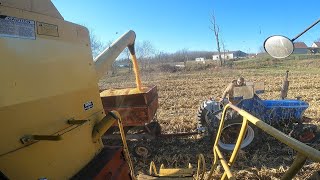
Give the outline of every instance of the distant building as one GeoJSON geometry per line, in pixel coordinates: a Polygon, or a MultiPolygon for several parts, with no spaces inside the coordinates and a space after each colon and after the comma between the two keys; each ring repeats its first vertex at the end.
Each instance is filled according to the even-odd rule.
{"type": "Polygon", "coordinates": [[[310,48],[309,48],[311,53],[313,54],[320,53],[320,42],[313,42],[313,43],[310,48]]]}
{"type": "Polygon", "coordinates": [[[205,58],[199,57],[200,58],[195,58],[195,61],[200,62],[206,61],[205,60],[205,58]]]}
{"type": "MultiPolygon", "coordinates": [[[[235,59],[239,59],[244,58],[248,56],[248,54],[243,52],[239,50],[237,51],[230,51],[223,53],[225,52],[221,52],[221,58],[227,60],[235,59]]],[[[213,60],[219,60],[219,56],[218,52],[215,52],[212,57],[213,60]]]]}
{"type": "Polygon", "coordinates": [[[308,51],[308,46],[303,42],[298,42],[294,43],[294,49],[293,53],[296,54],[308,54],[309,50],[308,51]]]}
{"type": "Polygon", "coordinates": [[[313,48],[320,48],[320,42],[312,42],[314,43],[310,46],[313,48]]]}

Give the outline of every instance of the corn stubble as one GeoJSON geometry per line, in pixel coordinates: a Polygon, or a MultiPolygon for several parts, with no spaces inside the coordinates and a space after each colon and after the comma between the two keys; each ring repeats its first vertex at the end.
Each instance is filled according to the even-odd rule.
{"type": "MultiPolygon", "coordinates": [[[[265,82],[265,93],[260,96],[264,99],[278,99],[280,94],[280,89],[283,77],[285,71],[276,70],[270,71],[258,70],[210,69],[212,70],[171,73],[152,72],[152,73],[141,72],[143,85],[157,85],[158,89],[160,107],[157,112],[157,117],[162,129],[162,133],[169,133],[188,132],[195,131],[197,123],[196,118],[196,112],[201,102],[211,97],[221,96],[222,92],[229,82],[241,75],[248,81],[259,82],[265,82]]],[[[296,153],[292,150],[269,136],[262,134],[260,143],[249,149],[241,150],[233,169],[235,170],[237,179],[279,179],[292,163],[296,153]]],[[[189,161],[195,168],[197,161],[196,155],[202,152],[205,156],[208,170],[212,160],[212,148],[213,140],[198,135],[182,138],[173,138],[144,141],[143,144],[149,146],[153,154],[149,159],[133,157],[136,172],[148,172],[149,164],[152,159],[159,167],[162,163],[167,167],[187,167],[189,161]]],[[[320,83],[320,73],[309,73],[304,71],[294,70],[289,77],[290,84],[288,98],[294,98],[300,95],[304,101],[308,102],[310,106],[304,114],[312,119],[311,123],[320,126],[320,83]]],[[[135,86],[134,77],[130,74],[127,73],[116,76],[108,77],[100,81],[100,88],[122,88],[135,86]]],[[[320,170],[320,164],[307,161],[302,170],[297,174],[296,179],[306,179],[316,170],[320,170]]],[[[223,168],[219,166],[214,174],[215,179],[219,177],[223,172],[223,168]]],[[[309,145],[320,150],[320,140],[309,145]]],[[[130,142],[129,145],[132,148],[137,142],[130,142]]]]}

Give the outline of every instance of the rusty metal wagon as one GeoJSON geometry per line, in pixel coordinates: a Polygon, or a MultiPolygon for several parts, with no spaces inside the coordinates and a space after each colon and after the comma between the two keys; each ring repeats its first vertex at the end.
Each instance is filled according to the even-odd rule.
{"type": "MultiPolygon", "coordinates": [[[[153,137],[161,134],[161,129],[159,124],[156,119],[156,113],[159,106],[158,99],[158,94],[156,86],[143,87],[143,91],[139,92],[134,92],[135,88],[116,89],[108,90],[103,90],[100,94],[102,101],[103,107],[106,112],[114,110],[119,112],[121,116],[122,122],[125,129],[126,133],[131,129],[135,129],[137,133],[131,134],[127,134],[127,139],[153,138],[153,137]]],[[[105,138],[110,139],[119,137],[118,135],[114,135],[109,132],[105,138]]],[[[117,123],[112,126],[116,127],[117,123]]]]}

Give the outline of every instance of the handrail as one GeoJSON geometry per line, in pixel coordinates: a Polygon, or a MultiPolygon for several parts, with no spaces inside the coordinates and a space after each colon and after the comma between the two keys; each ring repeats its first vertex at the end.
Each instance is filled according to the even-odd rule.
{"type": "Polygon", "coordinates": [[[285,144],[298,152],[297,156],[293,163],[289,169],[281,179],[292,179],[296,174],[303,166],[307,158],[320,163],[320,151],[317,150],[289,136],[260,120],[244,110],[241,109],[236,106],[231,104],[227,104],[224,109],[222,115],[218,131],[213,148],[214,158],[210,172],[207,179],[211,179],[211,177],[219,159],[225,171],[221,179],[228,177],[229,180],[234,178],[232,174],[230,169],[235,161],[242,142],[248,125],[248,121],[254,125],[261,129],[281,142],[285,144]],[[218,142],[220,138],[224,124],[226,113],[229,108],[233,109],[243,117],[243,121],[235,147],[226,167],[226,161],[223,157],[218,147],[218,142]]]}

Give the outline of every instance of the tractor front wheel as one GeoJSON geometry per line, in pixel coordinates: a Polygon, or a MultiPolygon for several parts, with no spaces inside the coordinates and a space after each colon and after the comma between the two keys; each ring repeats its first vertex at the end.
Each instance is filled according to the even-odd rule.
{"type": "MultiPolygon", "coordinates": [[[[224,150],[228,151],[232,151],[234,148],[239,135],[240,130],[242,125],[242,118],[239,117],[239,118],[227,120],[225,121],[224,126],[222,133],[218,142],[219,147],[224,150]]],[[[253,144],[253,142],[256,138],[257,134],[257,128],[255,127],[250,123],[248,123],[247,129],[245,133],[244,138],[241,145],[241,149],[249,147],[249,145],[253,144]]]]}

